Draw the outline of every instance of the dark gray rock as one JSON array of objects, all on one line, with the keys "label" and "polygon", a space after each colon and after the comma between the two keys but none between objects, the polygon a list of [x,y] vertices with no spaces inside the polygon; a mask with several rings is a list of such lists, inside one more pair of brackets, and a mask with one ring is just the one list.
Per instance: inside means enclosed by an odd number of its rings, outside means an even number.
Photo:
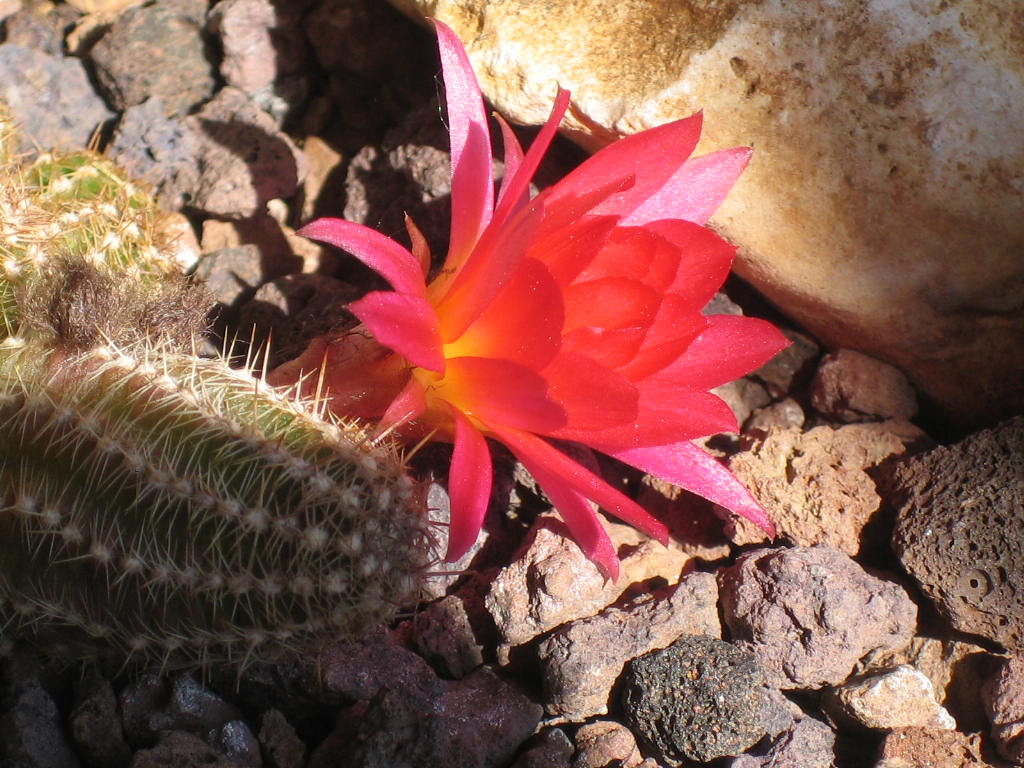
[{"label": "dark gray rock", "polygon": [[0,100],[10,110],[14,123],[19,126],[17,150],[28,153],[36,149],[77,149],[87,146],[98,129],[113,116],[93,89],[81,60],[50,56],[42,52],[10,43],[0,44]]},{"label": "dark gray rock", "polygon": [[154,745],[160,732],[177,731],[204,736],[220,730],[226,723],[240,719],[241,713],[237,708],[202,686],[190,674],[181,674],[169,681],[154,674],[147,674],[127,686],[121,691],[120,702],[125,731],[129,743],[137,747]]},{"label": "dark gray rock", "polygon": [[200,174],[196,162],[201,139],[189,126],[180,120],[168,117],[161,97],[155,96],[139,104],[127,108],[123,113],[114,133],[108,154],[124,168],[127,173],[149,184],[163,208],[176,211],[188,206],[200,182]]},{"label": "dark gray rock", "polygon": [[207,2],[203,0],[158,0],[130,8],[118,15],[108,32],[93,46],[90,54],[98,80],[111,104],[120,111],[156,96],[160,96],[168,115],[185,115],[211,97],[215,84],[203,33]]},{"label": "dark gray rock", "polygon": [[204,740],[209,744],[231,759],[248,768],[262,768],[263,762],[259,742],[246,723],[240,720],[231,720],[208,733]]},{"label": "dark gray rock", "polygon": [[412,768],[441,765],[447,768],[499,768],[507,765],[521,745],[536,729],[543,710],[517,689],[486,668],[482,668],[460,681],[449,683],[441,697],[427,698],[406,689],[387,687],[381,689],[368,705],[352,737],[334,741],[329,751],[318,750],[311,763],[316,768]]},{"label": "dark gray rock", "polygon": [[1024,650],[1024,559],[1020,555],[1020,542],[1024,541],[1024,415],[975,434],[955,445],[940,447],[903,462],[885,483],[888,501],[898,514],[892,544],[902,563],[937,609],[959,630],[988,638],[1012,650]]},{"label": "dark gray rock", "polygon": [[172,731],[162,734],[158,743],[154,747],[137,752],[133,758],[129,768],[245,768],[193,734],[179,731]]},{"label": "dark gray rock", "polygon": [[93,670],[89,670],[76,686],[76,703],[70,715],[71,734],[80,755],[91,768],[126,768],[131,759],[132,753],[124,737],[117,705],[117,699],[110,682]]},{"label": "dark gray rock", "polygon": [[71,747],[62,727],[62,718],[53,699],[44,687],[30,658],[21,654],[15,654],[0,662],[0,758],[2,768],[79,768],[80,764]]},{"label": "dark gray rock", "polygon": [[457,595],[451,595],[432,603],[416,615],[412,624],[412,638],[418,652],[442,674],[455,680],[464,677],[483,663],[483,647],[477,639],[465,603]]},{"label": "dark gray rock", "polygon": [[765,736],[769,705],[762,675],[753,655],[721,640],[697,636],[684,636],[665,649],[654,651],[633,661],[627,666],[621,685],[621,698],[624,720],[637,737],[643,751],[669,766],[679,766],[690,760],[704,762],[720,757],[738,755]]},{"label": "dark gray rock", "polygon": [[259,738],[266,761],[266,768],[304,768],[306,761],[306,747],[297,734],[294,728],[280,711],[272,709],[263,713],[260,723]]},{"label": "dark gray rock", "polygon": [[545,710],[548,714],[576,722],[607,713],[614,685],[630,660],[656,649],[666,647],[683,635],[703,635],[719,637],[721,632],[717,606],[718,590],[714,574],[696,572],[683,577],[678,584],[605,609],[596,615],[574,621],[556,629],[540,641],[536,649],[541,668]]},{"label": "dark gray rock", "polygon": [[900,650],[908,645],[916,630],[917,608],[900,585],[869,574],[846,554],[827,546],[753,550],[740,556],[734,565],[719,571],[722,613],[737,645],[754,653],[770,684],[785,689],[814,688],[841,683],[850,675],[859,659],[874,650]]}]

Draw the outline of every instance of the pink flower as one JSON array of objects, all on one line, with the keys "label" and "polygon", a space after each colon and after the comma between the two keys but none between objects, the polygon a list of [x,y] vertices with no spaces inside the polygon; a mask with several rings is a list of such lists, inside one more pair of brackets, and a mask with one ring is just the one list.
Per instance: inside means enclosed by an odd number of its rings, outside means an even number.
[{"label": "pink flower", "polygon": [[349,306],[362,327],[341,337],[316,339],[300,358],[274,372],[273,383],[296,382],[302,371],[320,371],[306,380],[328,394],[336,412],[378,419],[413,438],[425,435],[454,443],[449,482],[452,509],[447,558],[455,561],[472,546],[481,528],[493,479],[488,438],[506,444],[540,484],[584,551],[611,579],[619,572],[617,554],[591,502],[664,543],[669,538],[665,526],[625,495],[557,449],[551,439],[586,445],[701,495],[771,531],[771,522],[743,486],[719,463],[689,441],[709,434],[738,429],[729,407],[707,390],[754,370],[788,343],[774,327],[758,319],[700,313],[728,274],[735,250],[703,225],[744,169],[750,150],[738,148],[690,158],[702,128],[700,115],[629,136],[598,152],[562,180],[531,199],[528,185],[568,106],[569,92],[559,91],[551,117],[525,154],[504,121],[505,176],[494,200],[489,130],[480,91],[462,44],[449,28],[436,21],[446,92],[452,156],[452,216],[449,249],[443,268],[429,284],[425,280],[431,258],[420,232],[408,221],[412,251],[372,229],[339,219],[318,219],[300,230],[303,235],[344,249],[383,276],[394,290],[372,292]]}]

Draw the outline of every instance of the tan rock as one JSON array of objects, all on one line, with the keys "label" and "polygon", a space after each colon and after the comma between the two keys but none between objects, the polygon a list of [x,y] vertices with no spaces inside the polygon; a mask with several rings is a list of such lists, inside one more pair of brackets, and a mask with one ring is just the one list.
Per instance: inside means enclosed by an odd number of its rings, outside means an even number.
[{"label": "tan rock", "polygon": [[[921,433],[907,422],[886,422],[879,424],[851,424],[835,429],[824,425],[804,432],[797,428],[770,430],[765,438],[729,460],[730,469],[753,494],[765,509],[780,535],[800,546],[826,544],[854,557],[875,542],[864,542],[864,529],[880,508],[881,500],[874,481],[866,471],[890,456],[903,453],[907,444]],[[739,545],[766,541],[765,532],[743,519],[733,518],[732,540]]]},{"label": "tan rock", "polygon": [[737,145],[754,146],[754,159],[713,222],[742,248],[736,271],[827,344],[858,349],[902,368],[925,394],[962,422],[991,421],[1024,408],[1024,314],[1024,216],[1020,216],[1024,176],[1024,133],[1019,128],[1019,109],[1024,97],[1024,7],[1018,3],[888,3],[764,0],[682,3],[671,0],[564,0],[542,3],[525,0],[391,0],[405,12],[440,17],[463,38],[488,99],[514,121],[537,124],[548,115],[556,81],[574,93],[566,130],[591,149],[618,137],[704,109],[705,129],[701,152]]},{"label": "tan rock", "polygon": [[849,720],[865,728],[876,730],[890,730],[894,728],[924,728],[944,730],[955,730],[955,719],[937,702],[933,687],[927,676],[910,666],[905,665],[849,682],[830,691],[823,700],[824,708],[840,721]]}]

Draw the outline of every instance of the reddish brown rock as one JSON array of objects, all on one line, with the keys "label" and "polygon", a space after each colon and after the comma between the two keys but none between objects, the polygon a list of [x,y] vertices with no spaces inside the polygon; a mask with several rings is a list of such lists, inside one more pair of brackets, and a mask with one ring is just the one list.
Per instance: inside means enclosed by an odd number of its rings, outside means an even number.
[{"label": "reddish brown rock", "polygon": [[1024,764],[1024,655],[1016,654],[1006,659],[995,674],[983,687],[983,696],[991,726],[991,732],[999,752],[1002,756],[1018,765]]},{"label": "reddish brown rock", "polygon": [[924,766],[931,768],[989,768],[990,764],[982,756],[982,747],[979,734],[967,734],[957,731],[916,728],[900,728],[891,731],[885,735],[877,768],[920,768]]},{"label": "reddish brown rock", "polygon": [[902,463],[887,482],[889,500],[898,515],[892,544],[902,563],[934,605],[958,630],[987,637],[1009,649],[1024,649],[1024,559],[1020,554],[1020,542],[1024,541],[1024,415],[975,434],[955,445],[940,447]]},{"label": "reddish brown rock", "polygon": [[[861,533],[882,505],[875,483],[866,471],[892,455],[904,453],[907,444],[921,435],[920,430],[905,422],[889,422],[881,424],[848,425],[835,429],[823,425],[802,433],[799,429],[773,430],[748,450],[731,457],[729,467],[766,509],[778,532],[800,546],[826,544],[855,557],[865,544]],[[741,519],[734,518],[735,532],[732,539],[739,544],[755,543],[766,540],[764,532]]]},{"label": "reddish brown rock", "polygon": [[599,720],[582,725],[575,734],[575,744],[576,750],[572,768],[606,768],[613,765],[623,768],[637,768],[643,761],[634,736],[624,725],[610,720]]},{"label": "reddish brown rock", "polygon": [[705,573],[692,573],[677,585],[655,594],[645,594],[623,605],[611,607],[594,616],[577,620],[557,630],[540,642],[537,652],[541,665],[545,707],[547,714],[571,721],[582,721],[592,716],[607,714],[612,689],[625,666],[630,660],[656,649],[667,647],[684,634],[721,637],[721,630],[717,610],[718,590],[714,575]]},{"label": "reddish brown rock", "polygon": [[908,420],[916,416],[918,410],[916,393],[905,375],[896,368],[872,357],[853,350],[841,349],[822,358],[811,386],[811,403],[819,413],[843,422],[856,422],[894,419]]},{"label": "reddish brown rock", "polygon": [[863,656],[879,649],[898,650],[908,645],[915,632],[917,608],[901,586],[866,573],[858,564],[842,552],[825,546],[754,550],[739,557],[734,565],[719,572],[723,617],[739,647],[753,651],[769,683],[784,689],[816,688],[843,683]]}]

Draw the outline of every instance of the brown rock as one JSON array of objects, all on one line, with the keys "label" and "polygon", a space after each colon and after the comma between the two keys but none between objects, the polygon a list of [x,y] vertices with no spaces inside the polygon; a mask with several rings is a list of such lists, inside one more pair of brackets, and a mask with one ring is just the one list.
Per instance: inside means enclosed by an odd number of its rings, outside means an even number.
[{"label": "brown rock", "polygon": [[904,462],[893,474],[889,496],[898,516],[892,543],[902,563],[936,607],[957,629],[989,638],[1011,649],[1024,649],[1024,559],[1020,555],[1020,542],[1024,540],[1024,415],[990,430],[982,431],[953,446],[940,447]]},{"label": "brown rock", "polygon": [[834,731],[826,724],[814,718],[802,715],[795,718],[785,731],[772,739],[767,751],[762,754],[743,754],[730,763],[729,768],[836,768],[836,754],[834,750],[836,738]]},{"label": "brown rock", "polygon": [[[874,481],[865,471],[892,455],[903,453],[908,442],[921,432],[905,422],[844,426],[836,429],[824,425],[802,433],[799,429],[772,430],[749,450],[732,457],[729,462],[730,469],[761,503],[776,526],[778,532],[800,546],[826,544],[855,557],[865,544],[862,533],[882,504]],[[741,544],[765,541],[766,536],[758,527],[735,518],[734,542]]]},{"label": "brown rock", "polygon": [[759,433],[766,433],[773,430],[800,429],[805,425],[806,417],[803,409],[795,399],[790,398],[785,399],[756,410],[750,418],[744,424],[744,431],[752,434]]},{"label": "brown rock", "polygon": [[152,748],[139,751],[134,756],[130,764],[131,768],[166,768],[171,765],[177,768],[244,768],[243,764],[238,763],[207,744],[197,736],[180,731],[170,731],[162,734],[158,743]]},{"label": "brown rock", "polygon": [[842,349],[823,358],[811,385],[811,401],[814,408],[823,415],[845,422],[877,421],[890,419],[909,420],[917,415],[917,401],[915,392],[902,372],[886,363],[853,350]]},{"label": "brown rock", "polygon": [[900,649],[908,645],[915,632],[917,609],[901,586],[868,574],[843,552],[824,546],[764,549],[744,553],[734,565],[719,572],[723,617],[739,647],[752,650],[766,674],[767,682],[783,689],[814,688],[841,683],[850,675],[859,659],[876,649]]},{"label": "brown rock", "polygon": [[570,538],[564,525],[554,517],[540,517],[526,538],[518,556],[497,574],[485,599],[485,605],[495,622],[500,640],[499,659],[506,659],[509,648],[526,643],[541,634],[575,619],[592,616],[619,597],[628,586],[658,576],[672,584],[676,582],[690,557],[685,551],[665,548],[656,542],[646,540],[632,527],[606,522],[612,540],[624,550],[618,581],[608,581]]},{"label": "brown rock", "polygon": [[441,18],[463,38],[489,101],[516,122],[538,124],[547,117],[557,83],[573,92],[569,132],[589,146],[704,110],[705,129],[701,152],[736,146],[756,146],[753,161],[714,219],[728,238],[742,245],[736,270],[828,346],[856,348],[905,369],[917,386],[955,418],[976,422],[1020,412],[1024,406],[1024,317],[1017,310],[1024,300],[1024,217],[1019,216],[1024,138],[1015,121],[1024,77],[1021,5],[916,3],[879,4],[750,0],[684,4],[671,0],[568,0],[555,4],[516,0],[392,0],[398,7]]},{"label": "brown rock", "polygon": [[415,616],[412,623],[413,634],[412,638],[418,652],[446,677],[457,679],[464,677],[483,663],[483,648],[474,633],[465,603],[456,595],[449,595],[429,605]]},{"label": "brown rock", "polygon": [[576,620],[556,630],[539,643],[537,653],[541,665],[545,708],[549,715],[576,722],[607,713],[612,689],[628,661],[653,650],[667,647],[684,634],[722,637],[717,609],[718,589],[713,574],[693,573],[683,578],[678,585],[653,594],[645,594],[620,606],[609,607],[595,616]]},{"label": "brown rock", "polygon": [[572,768],[606,768],[613,765],[623,768],[637,768],[643,760],[633,735],[624,725],[610,720],[598,720],[581,726],[575,734],[575,742],[576,750]]},{"label": "brown rock", "polygon": [[917,728],[899,728],[886,734],[882,743],[880,758],[877,768],[896,768],[904,766],[911,768],[989,768],[990,764],[982,756],[982,747],[979,734],[968,734],[958,731]]},{"label": "brown rock", "polygon": [[983,692],[987,713],[991,724],[991,732],[998,751],[1002,756],[1018,765],[1024,763],[1024,656],[1015,654],[1006,659],[991,679],[984,685]]}]

